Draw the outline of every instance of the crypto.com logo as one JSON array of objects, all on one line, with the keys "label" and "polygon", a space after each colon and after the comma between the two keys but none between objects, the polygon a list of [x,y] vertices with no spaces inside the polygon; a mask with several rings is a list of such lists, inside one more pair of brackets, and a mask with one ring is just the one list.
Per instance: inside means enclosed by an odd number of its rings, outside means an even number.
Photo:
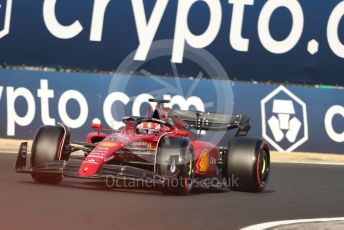
[{"label": "crypto.com logo", "polygon": [[12,0],[0,0],[0,39],[7,35],[9,33],[10,29],[11,12],[12,8]]},{"label": "crypto.com logo", "polygon": [[308,129],[306,105],[304,102],[283,86],[280,86],[261,101],[262,123],[262,135],[273,147],[279,151],[286,152],[291,152],[308,140]]}]

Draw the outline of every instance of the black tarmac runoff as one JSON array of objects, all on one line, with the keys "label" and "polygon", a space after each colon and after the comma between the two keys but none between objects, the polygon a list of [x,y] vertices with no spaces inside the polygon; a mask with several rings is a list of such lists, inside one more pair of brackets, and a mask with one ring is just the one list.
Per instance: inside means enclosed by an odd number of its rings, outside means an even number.
[{"label": "black tarmac runoff", "polygon": [[269,184],[266,192],[260,193],[197,191],[187,196],[180,196],[164,195],[157,190],[141,189],[108,189],[104,186],[88,181],[66,178],[61,185],[47,185],[35,183],[28,174],[18,174],[13,170],[17,154],[0,153],[0,229],[80,229],[84,230],[91,229],[136,229],[140,230],[149,229],[170,230],[183,229],[193,229],[197,230],[206,229],[239,229],[247,226],[264,222],[297,219],[344,217],[344,166],[303,164],[272,164]]}]

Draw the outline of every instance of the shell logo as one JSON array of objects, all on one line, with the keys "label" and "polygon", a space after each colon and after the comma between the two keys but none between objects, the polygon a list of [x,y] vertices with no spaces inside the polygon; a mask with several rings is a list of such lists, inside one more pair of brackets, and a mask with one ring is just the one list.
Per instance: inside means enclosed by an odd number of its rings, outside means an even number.
[{"label": "shell logo", "polygon": [[204,150],[203,150],[198,161],[197,166],[197,172],[202,173],[203,173],[207,172],[209,165],[209,153],[207,149],[206,149]]},{"label": "shell logo", "polygon": [[109,142],[102,142],[100,145],[100,146],[105,147],[112,147],[117,146],[117,143]]}]

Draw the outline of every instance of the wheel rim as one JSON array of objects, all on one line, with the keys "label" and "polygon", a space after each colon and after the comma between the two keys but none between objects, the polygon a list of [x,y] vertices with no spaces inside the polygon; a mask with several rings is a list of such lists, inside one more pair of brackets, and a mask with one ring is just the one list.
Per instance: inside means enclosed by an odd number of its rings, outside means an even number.
[{"label": "wheel rim", "polygon": [[264,158],[262,158],[261,174],[263,175],[266,171],[266,159]]},{"label": "wheel rim", "polygon": [[270,169],[270,165],[267,152],[265,151],[267,150],[262,150],[260,154],[259,153],[258,162],[258,169],[257,167],[259,183],[264,186],[267,180],[269,173]]},{"label": "wheel rim", "polygon": [[185,177],[184,178],[184,185],[187,192],[188,190],[188,192],[192,189],[193,183],[194,172],[193,161],[193,151],[189,151],[186,163],[187,172],[187,176]]}]

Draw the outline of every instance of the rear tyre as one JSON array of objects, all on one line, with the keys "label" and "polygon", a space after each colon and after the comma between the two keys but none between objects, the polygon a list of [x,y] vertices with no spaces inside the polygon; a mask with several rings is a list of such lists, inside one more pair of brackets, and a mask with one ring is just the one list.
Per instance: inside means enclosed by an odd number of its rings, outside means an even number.
[{"label": "rear tyre", "polygon": [[[69,155],[68,153],[69,135],[65,128],[61,126],[42,126],[38,131],[33,142],[31,154],[31,167],[38,167],[44,163],[59,160],[68,160]],[[48,173],[36,173],[31,173],[33,179],[37,182],[42,183],[57,184],[61,182],[64,176],[58,174]]]},{"label": "rear tyre", "polygon": [[156,172],[163,178],[164,184],[162,189],[164,193],[170,194],[181,195],[185,195],[191,192],[193,186],[194,172],[194,149],[191,143],[187,138],[171,137],[167,137],[160,142],[158,147],[157,156]]},{"label": "rear tyre", "polygon": [[270,170],[270,153],[268,145],[262,140],[253,138],[241,137],[234,137],[230,142],[228,148],[228,152],[224,170],[225,170],[227,179],[232,190],[250,192],[261,192],[266,188],[268,181]]}]

